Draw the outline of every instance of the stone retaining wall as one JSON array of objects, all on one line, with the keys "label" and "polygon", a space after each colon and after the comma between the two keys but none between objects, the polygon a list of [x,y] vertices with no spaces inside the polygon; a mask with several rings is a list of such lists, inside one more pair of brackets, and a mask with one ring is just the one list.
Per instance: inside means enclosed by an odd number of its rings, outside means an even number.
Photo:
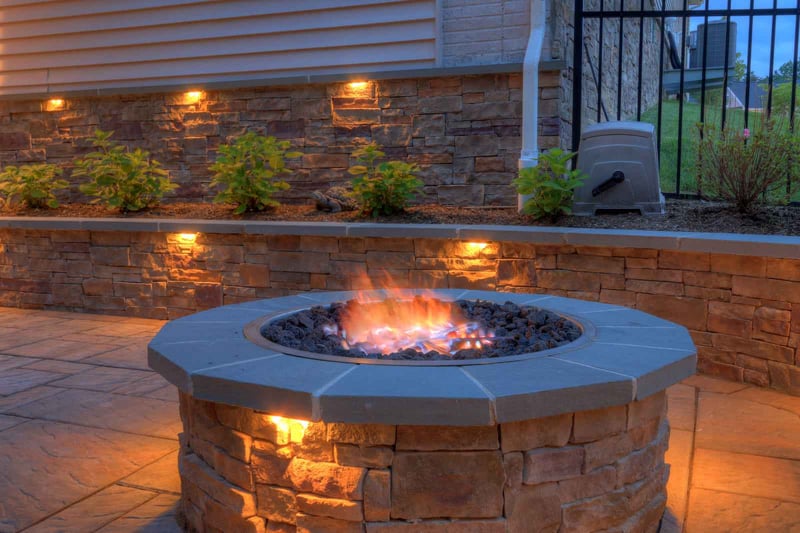
[{"label": "stone retaining wall", "polygon": [[[342,83],[206,91],[196,104],[181,93],[66,98],[63,109],[49,110],[44,100],[0,101],[0,160],[4,165],[46,162],[61,165],[69,182],[73,159],[90,151],[89,140],[96,128],[115,131],[113,139],[149,150],[180,187],[164,201],[210,200],[215,193],[207,188],[211,176],[207,166],[216,159],[217,146],[249,130],[286,139],[305,156],[289,163],[291,189],[276,196],[282,201],[308,203],[310,191],[348,182],[349,154],[358,146],[374,140],[384,146],[388,157],[419,163],[425,187],[422,201],[462,205],[517,205],[511,181],[516,176],[521,145],[521,73],[373,81],[356,90]],[[543,149],[559,145],[559,72],[540,73],[540,144]],[[84,200],[75,186],[63,199]]]},{"label": "stone retaining wall", "polygon": [[[773,238],[708,241],[683,239],[698,252],[676,250],[678,238],[629,233],[625,235],[488,228],[456,229],[439,226],[334,225],[322,226],[248,224],[246,235],[242,223],[219,224],[117,221],[115,231],[22,229],[0,229],[0,305],[34,308],[59,308],[167,319],[226,304],[313,290],[349,290],[389,284],[400,287],[465,288],[547,293],[630,306],[687,326],[698,349],[699,371],[800,395],[800,261],[796,239],[781,245]],[[193,244],[181,238],[180,227],[218,232],[198,234]],[[109,222],[87,221],[83,227],[108,227]],[[157,231],[160,223],[175,229]],[[380,237],[399,234],[410,238]],[[467,242],[482,241],[484,248]]]},{"label": "stone retaining wall", "polygon": [[610,408],[485,427],[361,425],[316,422],[307,425],[242,408],[202,401],[181,393],[181,415],[184,423],[180,462],[183,514],[189,528],[199,531],[308,532],[398,533],[424,530],[439,533],[533,533],[539,531],[585,532],[610,529],[656,532],[665,506],[667,472],[663,461],[669,435],[664,391],[640,401]]}]

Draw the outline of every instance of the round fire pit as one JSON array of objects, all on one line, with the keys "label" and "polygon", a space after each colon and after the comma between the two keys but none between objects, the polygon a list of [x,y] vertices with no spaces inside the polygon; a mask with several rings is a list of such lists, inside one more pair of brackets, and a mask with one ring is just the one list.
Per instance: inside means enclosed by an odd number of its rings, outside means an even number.
[{"label": "round fire pit", "polygon": [[363,295],[357,299],[286,313],[276,313],[252,322],[245,330],[246,337],[260,345],[286,353],[331,361],[382,364],[405,364],[415,361],[445,365],[461,365],[468,361],[520,355],[527,357],[531,353],[557,347],[577,340],[581,333],[580,326],[565,316],[535,307],[481,300],[441,300],[434,294],[425,294],[405,299],[380,295],[376,302]]},{"label": "round fire pit", "polygon": [[[276,320],[301,310],[351,300],[356,292],[314,293],[223,307],[169,322],[149,345],[149,364],[180,389],[183,431],[180,463],[184,515],[189,529],[234,531],[475,532],[590,531],[608,529],[655,531],[664,509],[666,476],[664,457],[668,434],[664,388],[694,373],[696,352],[687,331],[675,324],[623,307],[541,295],[438,289],[433,295],[442,301],[471,300],[540,308],[579,327],[581,336],[554,348],[492,358],[395,360],[344,357],[282,347],[265,339],[261,332]],[[366,295],[376,301],[388,296],[380,290]],[[409,299],[424,291],[402,291]]]}]

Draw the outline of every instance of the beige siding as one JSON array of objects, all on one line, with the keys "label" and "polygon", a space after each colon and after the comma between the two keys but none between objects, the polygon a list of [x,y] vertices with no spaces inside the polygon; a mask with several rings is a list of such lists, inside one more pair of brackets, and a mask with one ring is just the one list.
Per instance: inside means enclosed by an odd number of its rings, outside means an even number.
[{"label": "beige siding", "polygon": [[113,88],[132,88],[290,77],[385,70],[434,67],[436,60],[436,0],[90,0],[0,0],[0,95],[61,92]]}]

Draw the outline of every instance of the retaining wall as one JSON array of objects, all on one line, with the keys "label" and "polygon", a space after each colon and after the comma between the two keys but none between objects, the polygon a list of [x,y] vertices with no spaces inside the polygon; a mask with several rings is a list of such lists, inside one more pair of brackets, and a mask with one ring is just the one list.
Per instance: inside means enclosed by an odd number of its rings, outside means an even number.
[{"label": "retaining wall", "polygon": [[[33,308],[55,308],[166,319],[225,304],[312,290],[349,290],[390,283],[399,287],[464,288],[546,293],[631,306],[689,327],[697,347],[701,372],[800,394],[800,238],[733,235],[512,227],[176,221],[91,219],[40,219],[0,218],[0,305]],[[180,232],[197,232],[195,242]]]},{"label": "retaining wall", "polygon": [[[521,144],[522,76],[518,73],[489,74],[371,81],[355,88],[345,82],[208,90],[196,102],[181,92],[65,98],[62,107],[49,110],[47,100],[0,100],[0,161],[3,165],[45,162],[60,165],[73,188],[58,195],[64,200],[79,201],[86,200],[77,190],[78,180],[71,177],[74,159],[92,150],[90,139],[96,128],[115,131],[112,139],[150,151],[180,187],[164,201],[208,201],[217,193],[207,187],[212,175],[207,167],[216,160],[218,146],[250,130],[288,140],[304,157],[288,161],[290,190],[275,195],[284,203],[309,203],[311,191],[346,183],[351,177],[346,169],[355,162],[350,156],[356,147],[374,140],[383,146],[388,158],[418,163],[425,188],[419,201],[456,205],[516,205],[516,194],[510,182],[516,177]],[[540,74],[540,148],[559,146],[560,75],[556,70]]]}]

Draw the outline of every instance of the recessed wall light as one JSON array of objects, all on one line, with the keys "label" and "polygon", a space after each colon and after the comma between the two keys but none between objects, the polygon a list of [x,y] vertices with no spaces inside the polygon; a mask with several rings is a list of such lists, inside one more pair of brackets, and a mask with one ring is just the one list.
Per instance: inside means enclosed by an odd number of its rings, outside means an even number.
[{"label": "recessed wall light", "polygon": [[191,244],[195,243],[197,237],[197,233],[179,233],[178,238],[179,242],[186,244]]},{"label": "recessed wall light", "polygon": [[45,102],[45,107],[47,111],[54,111],[63,110],[65,107],[65,100],[60,98],[51,98]]},{"label": "recessed wall light", "polygon": [[203,91],[187,91],[184,95],[184,100],[186,104],[193,104],[198,102],[202,99],[204,94]]}]

